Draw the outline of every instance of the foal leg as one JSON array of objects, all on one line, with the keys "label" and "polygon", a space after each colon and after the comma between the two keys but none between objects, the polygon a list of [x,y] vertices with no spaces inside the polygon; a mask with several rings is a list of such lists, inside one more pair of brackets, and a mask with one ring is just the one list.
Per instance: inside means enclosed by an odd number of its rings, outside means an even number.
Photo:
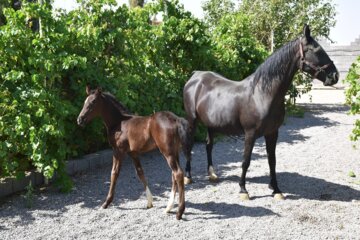
[{"label": "foal leg", "polygon": [[250,165],[251,156],[253,148],[255,141],[255,137],[253,132],[247,132],[249,133],[245,133],[245,140],[244,153],[244,157],[242,165],[242,172],[239,184],[240,186],[240,199],[243,200],[249,200],[249,195],[246,189],[245,185],[245,181],[246,175],[248,168]]},{"label": "foal leg", "polygon": [[274,198],[279,200],[283,200],[284,196],[283,195],[278,187],[276,176],[276,156],[275,154],[276,144],[278,136],[278,130],[273,133],[265,136],[267,154],[268,156],[268,160],[270,171],[270,181],[269,188],[273,190]]},{"label": "foal leg", "polygon": [[218,177],[215,172],[213,167],[212,158],[213,141],[214,135],[213,137],[213,133],[209,128],[208,130],[206,146],[207,155],[208,165],[208,170],[209,180],[212,182],[216,182],[218,181]]},{"label": "foal leg", "polygon": [[165,211],[165,213],[169,213],[172,209],[174,206],[175,199],[177,188],[176,179],[174,174],[172,172],[172,187],[168,203],[167,207]]},{"label": "foal leg", "polygon": [[144,175],[144,171],[143,170],[139,159],[138,156],[134,155],[131,155],[131,157],[133,161],[136,171],[137,174],[141,182],[143,183],[145,190],[147,198],[147,208],[152,208],[153,206],[153,197],[151,192],[149,188],[146,180]]},{"label": "foal leg", "polygon": [[[178,210],[176,214],[176,219],[179,220],[181,219],[185,209],[185,203],[184,182],[184,174],[179,164],[178,154],[174,154],[172,155],[165,156],[165,157],[172,171],[172,176],[173,174],[172,181],[172,190],[173,192],[174,185],[177,184],[177,187],[179,191],[179,203]],[[170,196],[170,198],[174,196],[175,198],[175,190],[173,195]]]},{"label": "foal leg", "polygon": [[111,202],[112,202],[114,195],[115,188],[117,179],[119,175],[120,167],[121,169],[122,160],[125,154],[121,152],[115,151],[114,150],[113,158],[113,162],[111,174],[111,181],[109,191],[107,197],[105,201],[102,205],[102,208],[106,209]]}]

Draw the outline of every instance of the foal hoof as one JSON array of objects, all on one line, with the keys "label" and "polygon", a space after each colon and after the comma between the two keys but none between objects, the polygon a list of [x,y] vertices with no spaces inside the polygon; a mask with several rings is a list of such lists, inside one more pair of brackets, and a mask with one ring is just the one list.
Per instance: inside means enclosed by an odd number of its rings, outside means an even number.
[{"label": "foal hoof", "polygon": [[246,201],[250,200],[249,195],[248,193],[240,193],[240,200],[242,201]]},{"label": "foal hoof", "polygon": [[283,194],[281,193],[277,193],[274,195],[274,199],[277,200],[285,200],[285,198]]},{"label": "foal hoof", "polygon": [[192,183],[192,181],[193,183],[192,178],[184,177],[184,184],[187,185]]},{"label": "foal hoof", "polygon": [[149,209],[153,207],[153,204],[152,203],[148,203],[147,205],[147,209]]},{"label": "foal hoof", "polygon": [[107,208],[109,204],[105,203],[103,203],[101,207],[102,209],[106,209]]}]

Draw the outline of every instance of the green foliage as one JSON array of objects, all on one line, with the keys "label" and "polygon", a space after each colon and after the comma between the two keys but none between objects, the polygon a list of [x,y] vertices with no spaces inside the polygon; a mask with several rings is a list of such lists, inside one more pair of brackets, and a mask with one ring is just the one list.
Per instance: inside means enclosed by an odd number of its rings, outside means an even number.
[{"label": "green foliage", "polygon": [[204,11],[205,15],[204,17],[206,22],[211,26],[216,26],[220,19],[224,16],[230,13],[234,13],[235,9],[235,4],[233,0],[207,0],[202,3],[202,7]]},{"label": "green foliage", "polygon": [[[83,130],[76,125],[76,119],[85,98],[85,87],[87,83],[110,91],[133,112],[145,115],[161,110],[170,110],[179,115],[184,115],[182,104],[182,88],[193,70],[218,70],[229,76],[239,79],[243,78],[261,62],[264,52],[254,39],[248,26],[250,20],[240,15],[233,15],[223,19],[211,38],[205,23],[194,17],[175,1],[160,0],[155,3],[147,4],[142,8],[129,9],[125,6],[116,7],[116,0],[88,0],[80,2],[81,7],[68,13],[61,11],[53,13],[48,2],[41,6],[36,3],[24,3],[20,11],[5,7],[3,11],[6,22],[0,29],[0,177],[13,176],[22,177],[26,169],[35,168],[49,179],[57,172],[57,184],[61,191],[71,191],[72,182],[65,172],[65,160],[86,153],[95,151],[107,145],[105,131],[100,121],[94,121]],[[42,34],[32,31],[27,19],[41,18]],[[158,14],[163,14],[163,23],[153,26],[149,20]]]},{"label": "green foliage", "polygon": [[214,53],[218,63],[216,67],[217,72],[221,73],[231,79],[237,80],[241,80],[248,76],[255,71],[259,63],[263,62],[267,54],[262,45],[258,43],[252,32],[250,20],[247,16],[241,13],[226,14],[220,19],[212,32],[212,37],[214,45]]},{"label": "green foliage", "polygon": [[243,0],[240,7],[240,11],[249,16],[253,19],[252,23],[252,27],[257,39],[263,43],[267,48],[268,50],[272,49],[272,34],[273,36],[273,42],[275,49],[278,48],[297,37],[302,32],[304,24],[311,25],[312,35],[316,37],[319,36],[328,37],[331,29],[335,24],[335,16],[336,14],[335,7],[331,0],[304,0],[300,1],[292,0],[273,0],[275,1],[259,0],[255,1],[249,0]]},{"label": "green foliage", "polygon": [[[357,58],[357,59],[352,65],[345,80],[345,81],[349,86],[346,91],[346,103],[350,105],[350,114],[357,115],[355,114],[360,114],[360,57]],[[356,119],[354,129],[352,130],[352,134],[350,137],[353,142],[358,141],[360,138],[360,119]]]}]

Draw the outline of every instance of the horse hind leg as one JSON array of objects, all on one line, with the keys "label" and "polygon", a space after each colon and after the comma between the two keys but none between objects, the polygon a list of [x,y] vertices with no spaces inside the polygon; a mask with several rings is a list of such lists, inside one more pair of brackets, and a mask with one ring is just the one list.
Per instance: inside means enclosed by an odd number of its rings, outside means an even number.
[{"label": "horse hind leg", "polygon": [[139,158],[135,155],[132,155],[131,157],[133,161],[136,171],[137,175],[139,179],[143,184],[145,189],[147,200],[147,208],[152,208],[153,206],[153,197],[151,192],[148,186],[147,182],[145,178],[144,172],[141,165]]},{"label": "horse hind leg", "polygon": [[253,132],[250,132],[245,134],[245,140],[244,153],[244,157],[242,165],[242,172],[239,184],[240,186],[240,199],[244,201],[250,199],[247,191],[245,185],[246,174],[248,169],[250,165],[251,157],[252,152],[255,141],[255,137]]},{"label": "horse hind leg", "polygon": [[[179,160],[177,155],[170,155],[165,157],[172,171],[172,176],[173,174],[172,181],[172,192],[173,194],[173,189],[177,187],[179,192],[179,201],[178,210],[176,214],[176,219],[179,220],[181,219],[185,209],[185,195],[184,178],[184,174],[179,164]],[[174,190],[174,194],[170,196],[170,200],[168,201],[171,203],[171,197],[175,197],[175,191],[177,190]]]},{"label": "horse hind leg", "polygon": [[188,118],[188,126],[186,129],[186,134],[185,141],[182,141],[182,146],[184,155],[186,159],[185,174],[184,180],[184,184],[190,184],[193,182],[191,174],[191,162],[192,158],[191,153],[194,143],[194,137],[196,129],[197,122],[196,119],[190,118]]},{"label": "horse hind leg", "polygon": [[275,199],[278,200],[284,200],[285,198],[282,193],[280,189],[279,190],[278,185],[276,177],[276,156],[275,154],[276,144],[278,136],[278,131],[277,131],[273,133],[273,134],[265,136],[267,154],[268,156],[268,160],[270,171],[270,176],[271,180],[270,181],[269,188],[273,190],[273,194]]},{"label": "horse hind leg", "polygon": [[172,187],[167,207],[165,211],[165,213],[168,213],[173,209],[174,205],[175,199],[177,188],[176,179],[174,174],[172,172]]},{"label": "horse hind leg", "polygon": [[208,169],[209,181],[212,182],[217,182],[218,180],[218,176],[217,176],[213,167],[212,157],[213,141],[214,138],[213,133],[209,128],[208,130],[206,146],[207,155],[208,165]]}]

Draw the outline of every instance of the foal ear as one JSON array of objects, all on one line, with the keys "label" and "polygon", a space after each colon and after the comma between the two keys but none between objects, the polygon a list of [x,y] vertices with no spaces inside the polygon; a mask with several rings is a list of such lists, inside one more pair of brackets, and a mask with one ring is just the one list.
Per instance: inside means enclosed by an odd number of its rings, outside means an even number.
[{"label": "foal ear", "polygon": [[98,95],[102,93],[102,88],[101,87],[97,87],[96,91],[95,89],[95,94]]},{"label": "foal ear", "polygon": [[90,85],[88,83],[86,86],[86,91],[87,95],[90,95],[91,91]]},{"label": "foal ear", "polygon": [[304,31],[304,36],[305,36],[307,41],[310,41],[311,40],[310,29],[308,25],[306,23],[304,26],[303,33]]}]

